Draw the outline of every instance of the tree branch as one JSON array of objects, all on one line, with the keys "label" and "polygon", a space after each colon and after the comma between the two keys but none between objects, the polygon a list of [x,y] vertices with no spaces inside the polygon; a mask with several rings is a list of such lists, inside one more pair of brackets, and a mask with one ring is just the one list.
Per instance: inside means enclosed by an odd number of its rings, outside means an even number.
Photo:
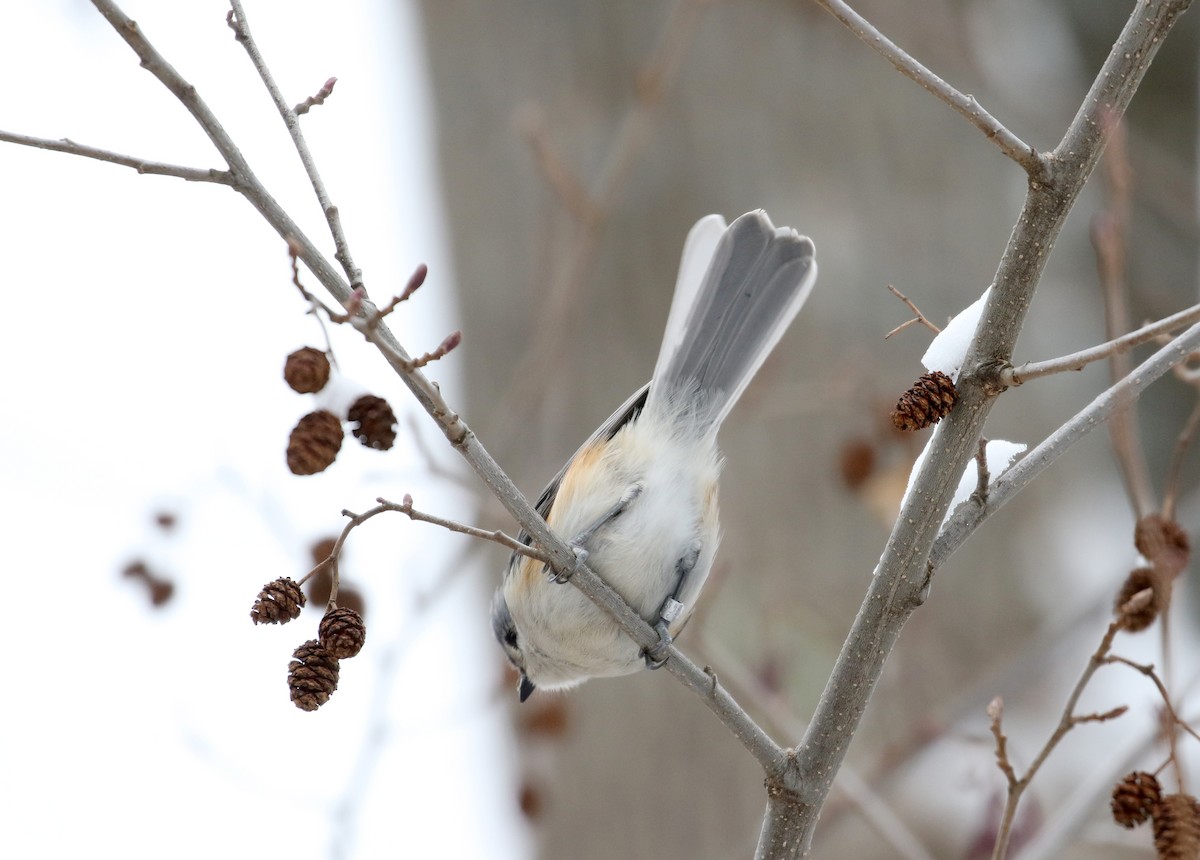
[{"label": "tree branch", "polygon": [[1200,305],[1195,305],[1122,336],[1090,348],[1064,356],[1039,362],[1027,362],[1017,367],[1006,367],[999,372],[999,381],[1006,386],[1018,386],[1030,380],[1061,372],[1080,370],[1088,364],[1115,354],[1126,352],[1134,347],[1154,339],[1162,334],[1170,332],[1200,320]]},{"label": "tree branch", "polygon": [[[227,18],[227,22],[244,48],[276,107],[288,131],[326,219],[336,250],[335,257],[342,266],[352,289],[363,287],[361,270],[356,267],[351,256],[348,243],[341,224],[339,210],[332,202],[305,139],[296,110],[289,106],[267,65],[251,33],[241,0],[230,0],[232,9]],[[333,78],[325,86],[331,92]],[[310,100],[310,105],[321,102]]]},{"label": "tree branch", "polygon": [[1121,408],[1137,399],[1147,387],[1200,346],[1200,322],[1193,325],[1151,356],[1121,381],[1106,390],[1030,452],[992,482],[985,506],[961,505],[945,523],[932,549],[929,560],[930,567],[935,569],[941,566],[983,522],[1022,490],[1079,439],[1106,421]]},{"label": "tree branch", "polygon": [[75,155],[129,167],[141,174],[172,176],[189,181],[233,185],[233,176],[227,171],[189,167],[148,160],[77,143],[67,138],[56,140],[41,138],[0,130],[0,141],[35,148]]},{"label": "tree branch", "polygon": [[960,92],[922,64],[889,39],[842,0],[814,0],[889,62],[904,75],[919,84],[974,125],[1008,157],[1024,168],[1031,179],[1040,180],[1044,175],[1046,168],[1043,158],[1035,149],[1021,140],[981,106],[974,96]]},{"label": "tree branch", "polygon": [[1100,112],[1117,119],[1124,113],[1158,48],[1190,0],[1148,0],[1137,4],[1061,143],[1045,157],[1046,171],[1031,177],[1027,196],[1003,256],[958,383],[961,398],[952,413],[941,422],[930,443],[929,454],[901,512],[803,740],[769,796],[767,817],[781,816],[781,825],[764,825],[763,839],[787,839],[788,853],[770,852],[760,840],[759,857],[796,856],[807,853],[819,811],[901,629],[925,597],[931,580],[930,553],[960,476],[975,453],[987,417],[1002,387],[989,379],[1009,358],[1048,257],[1069,211],[1103,151]]}]

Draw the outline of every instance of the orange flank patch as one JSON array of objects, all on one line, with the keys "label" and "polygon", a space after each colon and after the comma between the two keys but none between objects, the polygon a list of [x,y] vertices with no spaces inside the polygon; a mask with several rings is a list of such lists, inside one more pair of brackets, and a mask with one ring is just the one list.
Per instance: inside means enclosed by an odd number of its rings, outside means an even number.
[{"label": "orange flank patch", "polygon": [[555,513],[559,510],[568,510],[580,489],[580,476],[594,480],[599,463],[608,445],[608,439],[580,451],[563,477],[547,521],[553,527],[557,526]]}]

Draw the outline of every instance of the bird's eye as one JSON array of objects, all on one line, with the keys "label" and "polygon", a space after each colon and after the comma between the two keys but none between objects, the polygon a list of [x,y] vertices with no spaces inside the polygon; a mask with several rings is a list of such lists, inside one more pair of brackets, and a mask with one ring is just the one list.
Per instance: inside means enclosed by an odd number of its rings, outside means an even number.
[{"label": "bird's eye", "polygon": [[506,646],[512,649],[517,649],[518,637],[515,627],[509,627],[504,633],[503,639]]}]

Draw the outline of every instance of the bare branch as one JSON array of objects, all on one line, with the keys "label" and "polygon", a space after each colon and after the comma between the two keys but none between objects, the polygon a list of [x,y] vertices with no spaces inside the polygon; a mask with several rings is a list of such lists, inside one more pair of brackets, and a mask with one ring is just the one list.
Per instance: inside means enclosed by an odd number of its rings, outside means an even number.
[{"label": "bare branch", "polygon": [[1004,154],[1025,169],[1032,179],[1040,181],[1046,171],[1044,157],[1010,131],[978,103],[974,96],[960,92],[919,62],[889,39],[842,0],[815,0],[863,41],[892,64],[902,74],[913,80],[964,117],[996,144]]},{"label": "bare branch", "polygon": [[[1131,328],[1126,279],[1126,252],[1132,181],[1132,171],[1128,161],[1124,128],[1117,117],[1102,109],[1096,118],[1102,133],[1108,136],[1110,143],[1103,164],[1108,194],[1105,208],[1094,217],[1090,231],[1095,252],[1098,277],[1104,294],[1106,334],[1111,341]],[[1116,460],[1132,506],[1139,517],[1152,511],[1154,495],[1138,423],[1131,405],[1118,411],[1109,425],[1109,433]],[[1110,382],[1114,382],[1130,373],[1131,358],[1123,352],[1114,352],[1109,355]]]},{"label": "bare branch", "polygon": [[1061,372],[1081,370],[1090,363],[1121,353],[1200,320],[1200,303],[1131,332],[1093,347],[1060,357],[1038,362],[1027,362],[1017,367],[1009,367],[1000,371],[1000,381],[1007,386],[1018,386],[1030,380]]},{"label": "bare branch", "polygon": [[1099,722],[1118,717],[1127,710],[1127,706],[1120,706],[1102,714],[1076,715],[1075,711],[1080,697],[1098,668],[1105,664],[1115,636],[1123,627],[1119,619],[1110,623],[1098,647],[1091,657],[1068,698],[1056,727],[1024,774],[1018,779],[1007,757],[1005,736],[1000,732],[1001,709],[998,697],[988,708],[993,734],[996,738],[998,763],[1008,782],[1008,792],[992,855],[993,860],[1002,860],[1006,857],[1017,807],[1024,792],[1051,753],[1073,728],[1086,722]]},{"label": "bare branch", "polygon": [[962,506],[944,523],[930,554],[928,563],[935,568],[940,567],[984,521],[1009,501],[1077,441],[1107,420],[1126,403],[1136,400],[1146,388],[1200,346],[1200,323],[1196,323],[1151,356],[1126,377],[1100,395],[992,482],[986,507]]},{"label": "bare branch", "polygon": [[[354,264],[340,220],[340,213],[332,202],[309,149],[296,113],[287,103],[252,36],[241,0],[230,0],[232,10],[227,16],[227,22],[246,51],[277,109],[290,135],[325,217],[336,248],[335,259],[341,264],[352,289],[362,288],[362,272]],[[332,91],[333,78],[325,84]]]},{"label": "bare branch", "polygon": [[942,330],[929,320],[911,300],[903,294],[893,284],[888,284],[887,288],[913,312],[914,318],[909,320],[893,329],[885,335],[885,339],[915,324],[922,324],[936,334]]},{"label": "bare branch", "polygon": [[413,520],[437,525],[447,530],[500,544],[510,550],[546,563],[550,561],[547,554],[516,539],[498,530],[485,530],[422,512],[414,508],[411,495],[406,494],[398,505],[381,497],[376,499],[380,509],[396,511],[404,514]]},{"label": "bare branch", "polygon": [[147,160],[78,143],[66,138],[54,140],[13,133],[0,130],[0,141],[40,149],[75,155],[129,167],[141,174],[172,176],[189,181],[233,185],[233,177],[230,172],[213,169],[196,168]]},{"label": "bare branch", "polygon": [[1179,716],[1173,705],[1168,691],[1152,665],[1138,663],[1118,655],[1110,655],[1104,661],[1109,664],[1119,664],[1127,666],[1151,679],[1159,693],[1169,717],[1173,724],[1189,734],[1198,741],[1200,741],[1200,733]]},{"label": "bare branch", "polygon": [[1200,397],[1198,397],[1191,414],[1177,437],[1164,483],[1162,510],[1162,516],[1169,520],[1173,519],[1186,455],[1200,426]]},{"label": "bare branch", "polygon": [[[759,857],[796,856],[806,853],[832,774],[842,761],[888,657],[906,621],[922,603],[935,568],[930,559],[953,493],[976,448],[984,426],[1002,386],[988,385],[988,370],[1008,361],[1045,266],[1073,204],[1103,151],[1105,140],[1098,118],[1101,111],[1116,118],[1124,113],[1160,45],[1191,0],[1160,0],[1136,5],[1061,142],[1043,162],[1046,169],[1029,183],[1026,199],[1013,229],[958,380],[959,403],[933,434],[923,466],[917,474],[805,734],[786,770],[776,778],[769,777],[768,816],[779,820],[764,826],[759,845]],[[973,513],[993,509],[1000,485],[995,481],[987,508],[962,506]],[[1175,348],[1163,361],[1164,369],[1182,358]],[[1175,340],[1200,338],[1200,324]],[[1145,380],[1132,379],[1130,386],[1143,385]],[[1031,157],[1020,155],[1034,169]]]}]

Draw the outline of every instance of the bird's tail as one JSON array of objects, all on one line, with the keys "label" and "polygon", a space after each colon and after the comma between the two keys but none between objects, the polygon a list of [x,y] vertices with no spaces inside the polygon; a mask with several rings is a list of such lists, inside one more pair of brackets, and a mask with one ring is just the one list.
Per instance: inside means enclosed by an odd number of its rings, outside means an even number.
[{"label": "bird's tail", "polygon": [[688,405],[700,433],[716,431],[807,299],[816,278],[815,248],[810,239],[789,228],[775,228],[764,211],[758,210],[739,217],[728,227],[719,215],[706,216],[692,228],[685,243],[673,301],[646,403],[647,413]]}]

